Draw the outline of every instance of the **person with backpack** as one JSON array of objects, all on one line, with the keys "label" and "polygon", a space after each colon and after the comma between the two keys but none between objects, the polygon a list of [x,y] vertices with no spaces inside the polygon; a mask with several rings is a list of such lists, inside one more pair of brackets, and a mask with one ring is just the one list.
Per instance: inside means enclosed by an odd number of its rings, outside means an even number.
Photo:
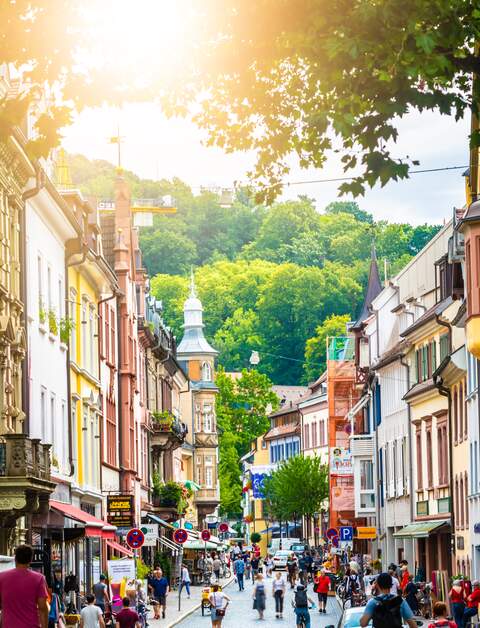
[{"label": "person with backpack", "polygon": [[446,604],[443,602],[436,602],[433,607],[433,619],[434,621],[428,624],[428,628],[456,628],[457,624],[453,621],[448,619],[448,612]]},{"label": "person with backpack", "polygon": [[413,613],[406,601],[397,595],[393,595],[390,591],[392,587],[392,576],[388,573],[380,573],[375,581],[380,594],[368,601],[364,613],[360,619],[360,627],[365,628],[372,619],[373,628],[402,628],[404,621],[411,628],[417,628],[416,622],[413,618]]},{"label": "person with backpack", "polygon": [[314,602],[308,596],[306,588],[303,584],[299,584],[296,589],[294,598],[294,602],[295,606],[294,611],[296,615],[296,624],[301,625],[303,620],[304,628],[310,628],[311,623],[310,625],[309,602],[313,608],[315,606]]}]

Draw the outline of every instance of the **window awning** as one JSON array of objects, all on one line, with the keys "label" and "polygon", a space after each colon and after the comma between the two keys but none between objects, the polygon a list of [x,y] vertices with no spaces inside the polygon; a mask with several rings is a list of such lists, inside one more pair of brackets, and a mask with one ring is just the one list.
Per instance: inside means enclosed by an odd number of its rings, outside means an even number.
[{"label": "window awning", "polygon": [[393,536],[397,538],[427,538],[430,533],[445,525],[450,525],[450,520],[446,519],[444,520],[439,520],[419,522],[409,524],[400,530],[394,533]]},{"label": "window awning", "polygon": [[156,523],[165,527],[169,529],[173,530],[176,528],[171,524],[169,523],[157,516],[151,513],[147,513],[147,517]]},{"label": "window awning", "polygon": [[107,539],[106,544],[108,546],[115,551],[116,551],[129,557],[133,557],[133,553],[134,552],[129,549],[114,541],[108,540]]},{"label": "window awning", "polygon": [[115,536],[116,527],[111,525],[107,522],[97,518],[94,516],[72,505],[52,500],[50,500],[50,507],[59,512],[68,518],[81,523],[85,524],[85,537],[99,537],[113,540]]},{"label": "window awning", "polygon": [[219,549],[219,545],[216,544],[209,541],[206,544],[204,541],[197,539],[189,539],[183,544],[183,548],[189,550],[197,550],[202,551],[206,549],[209,550]]}]

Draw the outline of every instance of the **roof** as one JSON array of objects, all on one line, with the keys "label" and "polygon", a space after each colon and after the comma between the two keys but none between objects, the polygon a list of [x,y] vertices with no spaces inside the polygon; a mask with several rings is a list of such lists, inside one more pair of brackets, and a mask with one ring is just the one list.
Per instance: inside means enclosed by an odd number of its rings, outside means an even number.
[{"label": "roof", "polygon": [[363,304],[357,320],[352,326],[353,329],[359,327],[363,321],[364,321],[371,315],[370,308],[373,301],[382,291],[383,289],[379,274],[376,255],[375,246],[372,244],[370,268],[366,292]]},{"label": "roof", "polygon": [[115,233],[115,211],[100,211],[100,221],[102,232],[102,245],[104,256],[113,269],[115,261],[114,259]]},{"label": "roof", "polygon": [[445,299],[439,303],[437,303],[425,311],[423,315],[418,318],[415,322],[402,332],[401,331],[400,336],[406,337],[426,323],[435,318],[439,315],[449,307],[453,301],[452,297],[450,296]]},{"label": "roof", "polygon": [[294,402],[290,401],[288,404],[286,403],[279,408],[279,409],[272,413],[268,415],[271,418],[288,414],[298,412],[298,403],[302,400],[299,398]]},{"label": "roof", "polygon": [[422,382],[416,384],[408,390],[406,394],[403,396],[403,400],[408,400],[418,395],[433,389],[436,387],[432,377]]},{"label": "roof", "polygon": [[305,386],[274,385],[273,384],[272,390],[277,396],[281,401],[290,402],[297,401],[301,398],[309,393],[309,388]]},{"label": "roof", "polygon": [[186,329],[183,337],[180,343],[177,347],[177,356],[188,354],[217,354],[218,352],[209,344],[204,335],[202,328],[196,327]]},{"label": "roof", "polygon": [[300,431],[300,423],[293,424],[283,425],[271,428],[265,435],[264,438],[266,441],[284,437],[298,434]]},{"label": "roof", "polygon": [[373,365],[373,369],[377,369],[382,368],[404,356],[410,345],[410,343],[405,339],[403,339],[398,342],[392,347],[381,355],[378,361]]}]

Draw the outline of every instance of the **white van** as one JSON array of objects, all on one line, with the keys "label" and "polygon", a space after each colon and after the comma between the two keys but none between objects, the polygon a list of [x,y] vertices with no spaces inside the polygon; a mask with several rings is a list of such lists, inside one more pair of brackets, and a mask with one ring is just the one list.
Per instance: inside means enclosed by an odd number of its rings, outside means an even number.
[{"label": "white van", "polygon": [[301,543],[301,540],[297,538],[275,538],[271,540],[271,544],[268,549],[269,549],[269,553],[273,554],[280,549],[285,550],[290,550],[291,546],[297,544]]}]

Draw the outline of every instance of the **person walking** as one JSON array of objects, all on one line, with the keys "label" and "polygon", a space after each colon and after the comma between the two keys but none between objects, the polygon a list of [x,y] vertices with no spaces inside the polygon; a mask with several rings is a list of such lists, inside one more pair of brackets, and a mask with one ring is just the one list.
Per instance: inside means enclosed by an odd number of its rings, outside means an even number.
[{"label": "person walking", "polygon": [[397,595],[391,594],[392,584],[392,577],[390,573],[380,573],[376,580],[377,587],[379,591],[379,595],[368,601],[363,614],[360,619],[360,624],[361,628],[365,628],[372,619],[373,628],[402,628],[404,622],[408,624],[409,628],[417,628],[416,622],[413,618],[413,614],[407,602]]},{"label": "person walking", "polygon": [[148,586],[153,595],[155,601],[154,606],[154,619],[160,619],[160,609],[162,612],[162,618],[165,618],[166,610],[166,601],[169,591],[169,587],[168,580],[163,575],[163,573],[159,566],[156,566],[152,577],[148,579]]},{"label": "person walking", "polygon": [[253,555],[251,559],[251,566],[252,582],[254,582],[259,572],[260,560],[257,556]]},{"label": "person walking", "polygon": [[295,554],[291,553],[287,560],[287,565],[288,579],[290,583],[292,589],[294,589],[296,580],[297,568],[298,563]]},{"label": "person walking", "polygon": [[461,579],[453,580],[452,588],[450,589],[449,596],[452,607],[452,611],[455,622],[458,628],[463,628],[463,618],[465,607],[465,601],[464,592]]},{"label": "person walking", "polygon": [[417,615],[419,611],[419,605],[417,597],[418,590],[417,586],[413,580],[413,577],[410,573],[408,582],[404,588],[402,585],[402,590],[405,598],[413,613]]},{"label": "person walking", "polygon": [[99,580],[93,587],[93,593],[95,597],[95,605],[99,607],[104,614],[105,612],[105,606],[109,601],[108,592],[108,588],[106,584],[106,578],[104,574],[101,574]]},{"label": "person walking", "polygon": [[134,609],[130,608],[130,600],[127,596],[122,599],[122,610],[116,614],[116,628],[141,628],[141,623],[140,618],[138,614]]},{"label": "person walking", "polygon": [[398,595],[399,590],[400,586],[400,583],[396,575],[397,573],[397,567],[393,564],[394,563],[390,564],[388,568],[388,572],[390,575],[392,579],[392,585],[390,593],[395,596]]},{"label": "person walking", "polygon": [[223,591],[219,591],[220,587],[218,583],[217,583],[212,586],[212,591],[209,596],[209,600],[211,607],[211,619],[213,628],[220,628],[224,615],[225,617],[226,610],[231,600]]},{"label": "person walking", "polygon": [[244,558],[245,570],[245,578],[250,581],[251,577],[252,568],[251,565],[251,558],[249,554],[247,553]]},{"label": "person walking", "polygon": [[181,594],[182,589],[185,588],[187,592],[187,598],[190,599],[190,588],[191,580],[187,566],[184,564],[182,564],[181,574],[181,578],[180,593]]},{"label": "person walking", "polygon": [[471,594],[467,598],[467,607],[464,611],[463,620],[465,626],[471,618],[478,614],[478,610],[480,603],[480,581],[474,580],[472,583],[472,590]]},{"label": "person walking", "polygon": [[219,582],[222,565],[221,561],[218,555],[214,555],[212,565],[214,574],[217,582]]},{"label": "person walking", "polygon": [[274,567],[272,555],[268,554],[265,560],[265,565],[266,577],[268,578],[272,578],[273,567],[273,565]]},{"label": "person walking", "polygon": [[276,618],[283,618],[283,614],[284,598],[286,591],[286,585],[285,581],[281,572],[277,572],[273,581],[272,589],[275,602],[275,606]]},{"label": "person walking", "polygon": [[0,573],[0,607],[2,611],[2,627],[7,628],[47,628],[49,612],[47,602],[48,592],[45,577],[36,571],[31,570],[30,566],[33,558],[33,551],[30,545],[19,545],[15,551],[15,567]]},{"label": "person walking", "polygon": [[245,563],[239,555],[233,563],[233,571],[238,583],[239,587],[239,591],[244,591],[244,583]]},{"label": "person walking", "polygon": [[263,580],[263,574],[257,573],[252,595],[254,601],[253,606],[254,610],[258,611],[260,621],[264,619],[264,613],[266,606],[266,595],[265,586]]},{"label": "person walking", "polygon": [[410,580],[410,574],[408,568],[408,561],[404,560],[402,560],[399,564],[401,576],[400,583],[400,587],[403,593],[405,594],[406,589]]},{"label": "person walking", "polygon": [[456,623],[448,619],[448,610],[446,604],[442,602],[436,602],[433,606],[432,613],[433,611],[433,622],[428,624],[428,628],[456,628]]},{"label": "person walking", "polygon": [[80,614],[80,628],[105,628],[105,625],[102,611],[99,606],[95,604],[95,596],[92,594],[88,594],[86,597],[87,605],[82,610]]},{"label": "person walking", "polygon": [[319,613],[326,613],[328,597],[328,593],[331,587],[331,580],[326,574],[324,570],[321,570],[314,579],[314,591],[318,594],[319,609]]}]

